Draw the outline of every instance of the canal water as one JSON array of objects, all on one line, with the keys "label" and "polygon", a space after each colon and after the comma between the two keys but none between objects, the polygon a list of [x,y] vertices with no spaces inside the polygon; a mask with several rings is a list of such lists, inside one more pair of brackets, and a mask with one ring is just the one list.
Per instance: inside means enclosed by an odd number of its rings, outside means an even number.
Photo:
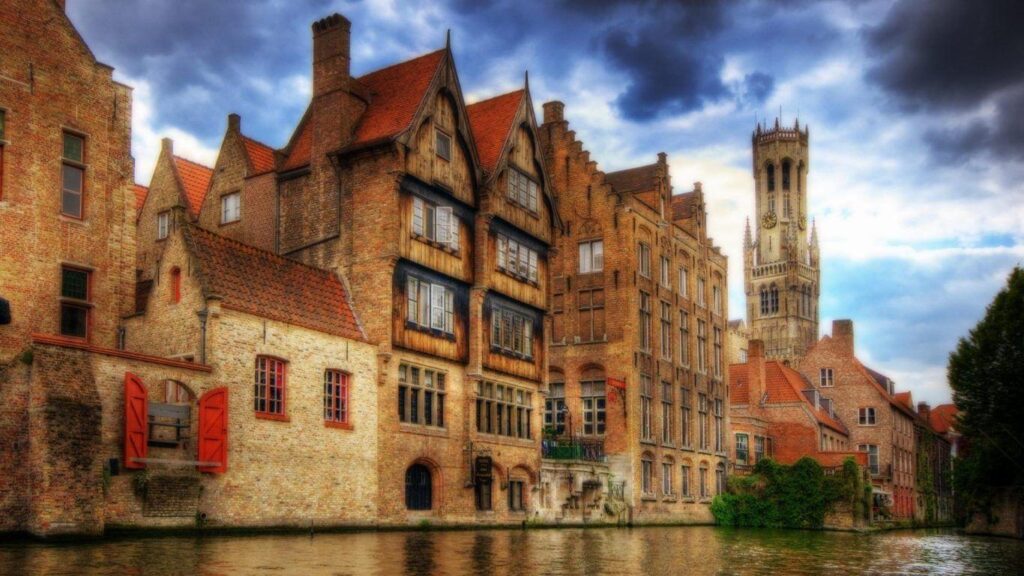
[{"label": "canal water", "polygon": [[1024,573],[1024,541],[962,536],[949,531],[906,531],[872,534],[728,529],[709,527],[651,528],[368,533],[118,539],[72,544],[52,544],[22,541],[0,542],[0,574],[133,575],[345,575],[567,575],[571,576],[620,575],[842,575],[863,574],[1014,575]]}]

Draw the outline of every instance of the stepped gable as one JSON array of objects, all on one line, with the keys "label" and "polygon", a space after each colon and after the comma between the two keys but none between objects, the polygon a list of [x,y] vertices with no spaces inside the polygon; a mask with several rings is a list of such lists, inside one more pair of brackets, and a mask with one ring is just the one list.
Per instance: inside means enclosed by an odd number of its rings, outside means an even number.
[{"label": "stepped gable", "polygon": [[186,224],[183,229],[186,245],[195,259],[200,282],[206,295],[220,297],[224,307],[261,317],[357,340],[365,339],[353,309],[345,286],[336,275],[218,235],[191,224]]},{"label": "stepped gable", "polygon": [[174,160],[174,165],[182,185],[190,215],[194,217],[198,215],[200,211],[207,192],[208,192],[214,171],[208,167],[175,155]]},{"label": "stepped gable", "polygon": [[488,174],[493,173],[514,128],[513,124],[526,90],[520,89],[469,105],[466,109],[478,152],[481,166]]}]

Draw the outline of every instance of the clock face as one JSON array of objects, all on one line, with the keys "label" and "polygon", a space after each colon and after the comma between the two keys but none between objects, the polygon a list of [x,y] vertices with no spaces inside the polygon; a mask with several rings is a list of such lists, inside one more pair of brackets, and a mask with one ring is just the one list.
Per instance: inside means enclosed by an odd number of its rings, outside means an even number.
[{"label": "clock face", "polygon": [[801,214],[799,217],[799,221],[798,222],[800,231],[801,230],[805,230],[806,228],[807,220],[805,215]]},{"label": "clock face", "polygon": [[777,217],[774,212],[768,212],[763,215],[761,222],[763,227],[767,229],[771,229],[776,225],[777,221]]}]

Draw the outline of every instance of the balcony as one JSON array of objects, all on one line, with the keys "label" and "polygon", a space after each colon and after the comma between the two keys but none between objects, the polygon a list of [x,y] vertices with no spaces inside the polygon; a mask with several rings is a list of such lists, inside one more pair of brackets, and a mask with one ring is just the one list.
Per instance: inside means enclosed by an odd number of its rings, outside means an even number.
[{"label": "balcony", "polygon": [[574,460],[594,462],[606,462],[603,439],[559,438],[561,439],[546,439],[542,441],[542,458],[552,460]]}]

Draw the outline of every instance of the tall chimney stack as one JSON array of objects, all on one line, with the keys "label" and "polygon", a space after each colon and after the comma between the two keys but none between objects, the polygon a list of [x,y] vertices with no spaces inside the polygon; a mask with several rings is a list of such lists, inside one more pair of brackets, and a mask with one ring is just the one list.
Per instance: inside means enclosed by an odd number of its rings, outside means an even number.
[{"label": "tall chimney stack", "polygon": [[311,144],[311,161],[314,167],[327,163],[327,154],[349,143],[356,114],[349,91],[352,81],[350,74],[350,42],[351,22],[340,14],[335,13],[317,21],[312,25],[313,55],[313,72],[311,114],[313,137]]},{"label": "tall chimney stack", "polygon": [[833,321],[832,338],[843,351],[852,357],[855,353],[854,338],[854,328],[853,321],[848,319],[839,319]]}]

